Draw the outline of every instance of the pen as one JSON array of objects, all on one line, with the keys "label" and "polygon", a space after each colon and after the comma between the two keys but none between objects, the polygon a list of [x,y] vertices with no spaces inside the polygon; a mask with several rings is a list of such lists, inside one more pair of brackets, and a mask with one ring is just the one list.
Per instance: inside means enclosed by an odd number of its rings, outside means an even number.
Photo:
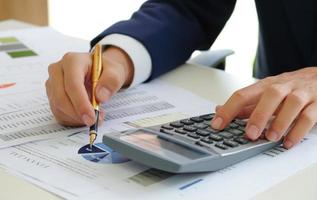
[{"label": "pen", "polygon": [[91,126],[90,125],[89,136],[89,140],[90,148],[91,150],[96,139],[98,130],[99,110],[99,105],[96,99],[95,94],[95,89],[101,73],[102,68],[101,57],[101,45],[99,44],[97,44],[93,52],[93,59],[91,75],[92,90],[91,97],[91,102],[94,109],[96,118],[96,122]]}]

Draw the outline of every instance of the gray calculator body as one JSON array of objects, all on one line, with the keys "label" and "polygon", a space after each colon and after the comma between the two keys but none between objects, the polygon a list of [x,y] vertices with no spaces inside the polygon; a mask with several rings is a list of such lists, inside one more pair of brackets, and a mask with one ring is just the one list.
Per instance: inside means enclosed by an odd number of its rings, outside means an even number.
[{"label": "gray calculator body", "polygon": [[103,135],[103,142],[116,151],[133,160],[154,168],[174,173],[185,173],[215,171],[224,168],[268,150],[280,144],[282,142],[271,142],[264,139],[260,139],[251,142],[243,138],[245,122],[240,120],[232,122],[227,129],[220,131],[213,130],[209,125],[214,114],[209,114],[173,122],[157,126],[107,134]]}]

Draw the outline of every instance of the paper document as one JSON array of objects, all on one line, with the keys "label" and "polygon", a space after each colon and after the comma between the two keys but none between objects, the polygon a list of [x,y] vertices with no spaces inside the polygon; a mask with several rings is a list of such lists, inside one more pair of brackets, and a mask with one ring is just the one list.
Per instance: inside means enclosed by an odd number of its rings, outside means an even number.
[{"label": "paper document", "polygon": [[[3,110],[0,114],[0,148],[21,144],[32,141],[39,140],[48,139],[61,136],[65,136],[87,130],[87,127],[77,128],[72,128],[59,125],[54,118],[49,108],[48,101],[45,97],[44,91],[37,90],[26,93],[11,95],[6,95],[6,97],[0,100],[0,110]],[[163,114],[189,110],[196,110],[203,106],[209,106],[205,113],[209,112],[212,108],[212,104],[183,90],[169,85],[159,81],[141,85],[130,90],[122,91],[117,94],[107,103],[101,106],[106,110],[105,123],[100,128],[113,126],[121,122],[134,120]],[[186,99],[194,102],[189,109],[187,102],[182,99]],[[178,96],[173,96],[175,94]]]},{"label": "paper document", "polygon": [[104,123],[100,126],[98,136],[93,150],[87,149],[88,136],[86,127],[76,128],[65,127],[58,124],[51,113],[45,91],[44,83],[47,78],[47,65],[58,60],[68,51],[89,51],[89,42],[64,36],[49,28],[37,28],[14,31],[0,32],[0,149],[0,167],[54,194],[66,199],[82,200],[91,199],[97,200],[110,199],[147,199],[156,200],[167,199],[180,200],[193,199],[246,200],[282,181],[297,172],[317,162],[317,131],[315,127],[300,145],[288,150],[278,147],[269,151],[222,170],[211,173],[186,174],[178,175],[149,168],[128,159],[102,143],[102,135],[116,131],[122,131],[133,128],[151,126],[193,116],[214,112],[215,105],[187,91],[160,81],[154,81],[131,89],[119,91],[108,103],[101,105],[106,112]]},{"label": "paper document", "polygon": [[[197,198],[209,200],[211,196],[215,199],[239,199],[243,200],[248,199],[285,179],[296,172],[309,166],[317,161],[315,153],[317,149],[317,136],[313,134],[309,135],[301,144],[288,151],[278,147],[267,152],[222,170],[212,173],[189,174],[177,175],[148,168],[129,160],[100,142],[100,138],[96,143],[96,149],[92,152],[84,148],[87,142],[87,134],[78,134],[70,137],[31,143],[6,149],[0,151],[0,166],[55,194],[67,199],[187,199]],[[104,129],[101,133],[105,134],[110,131],[122,131],[130,127],[123,125],[114,126],[109,130]]]}]

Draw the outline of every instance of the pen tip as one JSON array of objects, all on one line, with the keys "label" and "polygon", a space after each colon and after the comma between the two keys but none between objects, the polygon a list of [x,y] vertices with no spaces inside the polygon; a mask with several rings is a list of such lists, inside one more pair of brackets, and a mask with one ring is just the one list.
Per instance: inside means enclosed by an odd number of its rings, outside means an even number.
[{"label": "pen tip", "polygon": [[96,139],[96,133],[92,132],[91,131],[89,141],[90,149],[92,149],[94,142]]}]

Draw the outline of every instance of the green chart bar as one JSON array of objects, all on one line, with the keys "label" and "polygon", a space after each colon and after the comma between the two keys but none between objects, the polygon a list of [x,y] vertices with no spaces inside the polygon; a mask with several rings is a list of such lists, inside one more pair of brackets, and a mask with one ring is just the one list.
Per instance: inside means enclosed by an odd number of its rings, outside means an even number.
[{"label": "green chart bar", "polygon": [[12,58],[19,58],[24,57],[35,56],[37,55],[34,51],[30,50],[22,50],[24,51],[20,51],[8,52],[6,53]]}]

